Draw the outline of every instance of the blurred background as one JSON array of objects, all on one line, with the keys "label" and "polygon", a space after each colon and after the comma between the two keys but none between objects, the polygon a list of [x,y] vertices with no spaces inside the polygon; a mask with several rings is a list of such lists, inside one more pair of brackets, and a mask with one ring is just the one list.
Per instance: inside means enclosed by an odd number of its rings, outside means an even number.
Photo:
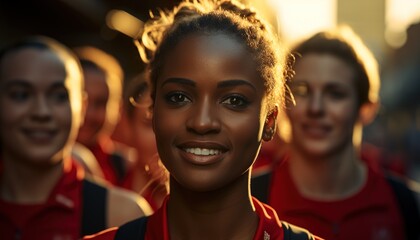
[{"label": "blurred background", "polygon": [[[291,43],[308,36],[317,31],[343,23],[350,25],[362,38],[375,55],[380,65],[382,81],[381,99],[383,104],[375,122],[365,129],[364,141],[383,150],[379,153],[383,165],[420,181],[420,0],[257,0],[241,0],[260,10],[275,28],[286,43]],[[29,34],[39,34],[52,37],[72,48],[83,45],[93,45],[108,52],[116,57],[124,68],[126,79],[131,79],[143,70],[144,66],[132,41],[142,30],[143,22],[148,19],[150,11],[156,13],[158,8],[169,8],[177,4],[180,0],[44,0],[34,1],[12,0],[0,0],[0,47]]]}]

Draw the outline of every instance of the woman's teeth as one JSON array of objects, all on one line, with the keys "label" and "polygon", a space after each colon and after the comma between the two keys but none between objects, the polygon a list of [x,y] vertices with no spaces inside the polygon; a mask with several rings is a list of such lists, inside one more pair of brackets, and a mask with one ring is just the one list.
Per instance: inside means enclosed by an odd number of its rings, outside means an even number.
[{"label": "woman's teeth", "polygon": [[212,155],[216,155],[221,154],[221,151],[216,149],[197,148],[196,148],[186,148],[185,151],[189,153],[191,153],[197,155],[201,155],[205,156]]}]

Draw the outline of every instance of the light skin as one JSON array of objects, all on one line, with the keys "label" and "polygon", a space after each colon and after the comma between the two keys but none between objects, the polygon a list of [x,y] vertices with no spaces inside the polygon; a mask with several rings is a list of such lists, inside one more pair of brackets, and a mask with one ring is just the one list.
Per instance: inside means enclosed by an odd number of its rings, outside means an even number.
[{"label": "light skin", "polygon": [[165,56],[163,69],[157,80],[154,106],[153,125],[156,136],[160,158],[171,174],[170,187],[171,195],[168,204],[169,228],[171,239],[252,239],[257,227],[258,218],[254,211],[249,195],[249,169],[259,150],[262,140],[272,139],[265,133],[274,126],[276,114],[268,113],[264,83],[255,70],[256,66],[251,56],[237,40],[225,34],[200,35],[187,35]]},{"label": "light skin", "polygon": [[[82,102],[80,81],[70,78],[61,58],[51,50],[42,50],[30,48],[24,48],[7,54],[0,64],[0,95],[0,135],[2,144],[1,157],[4,170],[1,175],[0,184],[0,199],[18,204],[41,204],[46,201],[57,182],[62,176],[63,170],[70,162],[70,148],[73,143],[79,124],[78,120],[81,112],[74,107],[77,101]],[[151,213],[149,206],[144,199],[139,199],[132,193],[111,188],[108,192],[107,219],[109,227],[118,225],[140,216]]]},{"label": "light skin", "polygon": [[[4,168],[10,170],[4,172],[2,184],[8,188],[2,188],[2,195],[4,199],[23,203],[32,202],[43,202],[47,197],[50,190],[61,175],[63,167],[61,163],[68,149],[62,147],[68,144],[72,123],[72,113],[68,93],[72,89],[68,88],[66,73],[63,63],[54,53],[48,50],[40,50],[26,48],[13,53],[1,62],[1,78],[0,82],[2,86],[1,101],[1,127],[2,157]],[[36,177],[37,181],[33,181]]]},{"label": "light skin", "polygon": [[132,116],[128,119],[130,127],[130,132],[132,132],[128,135],[132,138],[131,141],[139,152],[143,161],[140,161],[143,165],[149,161],[149,159],[156,155],[157,153],[156,141],[152,126],[152,113],[151,109],[152,103],[150,88],[145,82],[138,85],[141,89],[139,94],[140,98],[136,100],[136,105],[133,110]]},{"label": "light skin", "polygon": [[99,138],[102,133],[104,125],[106,121],[107,104],[109,97],[109,90],[108,86],[106,82],[106,78],[105,74],[101,71],[94,69],[84,69],[85,86],[85,90],[88,96],[88,102],[84,120],[84,124],[81,126],[77,140],[79,142],[86,146],[91,147],[97,144]]},{"label": "light skin", "polygon": [[359,106],[353,70],[350,65],[338,58],[328,54],[308,53],[298,60],[295,66],[296,75],[292,81],[291,88],[296,100],[296,106],[289,106],[287,112],[291,125],[292,132],[290,168],[292,177],[301,193],[307,197],[322,200],[332,200],[341,199],[356,193],[365,183],[367,176],[366,167],[359,159],[356,147],[353,143],[354,130],[362,126],[361,113]]},{"label": "light skin", "polygon": [[136,192],[143,194],[146,190],[151,189],[154,201],[160,206],[169,191],[168,180],[168,174],[166,169],[162,165],[158,155],[155,136],[152,125],[152,114],[151,107],[152,105],[151,90],[146,82],[141,82],[137,84],[138,91],[132,95],[137,95],[134,105],[133,111],[131,116],[126,116],[122,118],[129,122],[126,125],[130,134],[126,134],[129,138],[129,143],[133,144],[137,151],[137,160],[135,164],[132,185],[132,189]]}]

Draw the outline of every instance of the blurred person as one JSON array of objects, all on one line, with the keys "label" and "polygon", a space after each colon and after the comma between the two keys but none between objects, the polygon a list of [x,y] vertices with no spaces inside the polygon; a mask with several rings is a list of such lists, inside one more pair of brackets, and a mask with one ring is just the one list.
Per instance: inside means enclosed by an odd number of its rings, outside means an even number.
[{"label": "blurred person", "polygon": [[[112,140],[111,136],[118,121],[120,116],[122,96],[122,89],[124,76],[122,68],[116,59],[109,54],[95,47],[89,46],[79,47],[74,49],[81,63],[84,75],[85,83],[85,89],[88,101],[84,121],[80,128],[77,138],[77,142],[88,148],[94,155],[100,167],[101,172],[99,176],[103,176],[106,180],[114,185],[120,186],[122,183],[132,162],[130,159],[130,148],[121,143]],[[92,160],[83,162],[93,172],[98,172],[90,168]],[[78,149],[75,149],[76,154]]]},{"label": "blurred person", "polygon": [[43,239],[79,239],[84,235],[93,233],[112,226],[118,226],[132,219],[152,213],[150,207],[144,199],[125,190],[107,187],[98,184],[85,177],[83,169],[71,159],[71,149],[76,137],[79,126],[83,120],[82,113],[85,107],[82,72],[78,60],[69,49],[52,39],[40,36],[30,37],[5,48],[0,53],[0,164],[0,231],[1,239]]},{"label": "blurred person", "polygon": [[277,110],[285,83],[282,77],[283,63],[280,48],[269,26],[262,21],[254,11],[234,1],[206,1],[184,1],[172,11],[162,11],[160,16],[147,22],[139,48],[143,57],[150,51],[149,65],[153,100],[153,128],[155,133],[159,155],[170,174],[170,193],[159,210],[153,216],[138,219],[119,228],[115,228],[85,239],[127,239],[131,238],[152,239],[277,239],[319,239],[302,229],[297,231],[291,230],[290,225],[284,222],[280,222],[272,208],[251,197],[249,189],[250,167],[255,160],[262,142],[271,140],[275,131]]},{"label": "blurred person", "polygon": [[275,168],[272,176],[268,199],[268,203],[276,210],[280,218],[303,227],[325,239],[418,239],[420,227],[419,209],[414,194],[404,182],[383,172],[368,160],[361,159],[360,149],[362,138],[362,127],[374,120],[379,104],[378,96],[380,81],[377,63],[372,54],[358,37],[349,27],[344,26],[335,30],[320,32],[297,45],[292,51],[296,58],[293,67],[295,74],[288,84],[294,96],[296,104],[287,106],[286,111],[291,130],[288,152]]},{"label": "blurred person", "polygon": [[152,107],[151,88],[145,72],[142,72],[128,83],[125,92],[124,103],[120,121],[116,129],[118,132],[118,140],[136,149],[135,160],[133,167],[129,170],[122,186],[126,188],[134,191],[146,198],[154,210],[157,210],[161,205],[169,190],[168,188],[169,178],[168,173],[164,166],[162,165],[157,152],[156,141],[152,125]]}]

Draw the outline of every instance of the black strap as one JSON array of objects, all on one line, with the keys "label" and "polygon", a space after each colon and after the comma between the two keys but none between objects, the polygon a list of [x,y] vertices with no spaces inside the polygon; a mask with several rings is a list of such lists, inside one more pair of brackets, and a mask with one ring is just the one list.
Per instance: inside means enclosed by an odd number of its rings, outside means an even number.
[{"label": "black strap", "polygon": [[252,177],[251,180],[251,192],[252,196],[256,198],[260,201],[268,204],[269,194],[269,187],[271,183],[272,173],[271,171],[270,171],[257,176]]},{"label": "black strap", "polygon": [[104,186],[102,186],[89,179],[85,178],[82,184],[82,215],[81,236],[93,234],[106,229],[106,212],[107,192],[107,188]]},{"label": "black strap", "polygon": [[122,183],[123,180],[127,173],[126,161],[122,154],[118,153],[119,152],[115,152],[110,155],[110,158],[109,158],[115,172],[116,173],[117,181],[119,184]]},{"label": "black strap", "polygon": [[144,240],[145,235],[146,231],[147,221],[148,217],[142,217],[131,221],[125,224],[118,228],[117,232],[114,239],[117,240]]},{"label": "black strap", "polygon": [[405,181],[401,178],[391,174],[387,174],[386,178],[393,190],[398,202],[399,208],[403,217],[404,225],[405,227],[406,239],[420,239],[420,220],[419,207],[417,203],[416,197],[414,193],[407,185]]},{"label": "black strap", "polygon": [[306,229],[301,228],[286,222],[282,221],[281,221],[284,234],[284,240],[313,240],[315,239],[313,235],[309,233]]}]

